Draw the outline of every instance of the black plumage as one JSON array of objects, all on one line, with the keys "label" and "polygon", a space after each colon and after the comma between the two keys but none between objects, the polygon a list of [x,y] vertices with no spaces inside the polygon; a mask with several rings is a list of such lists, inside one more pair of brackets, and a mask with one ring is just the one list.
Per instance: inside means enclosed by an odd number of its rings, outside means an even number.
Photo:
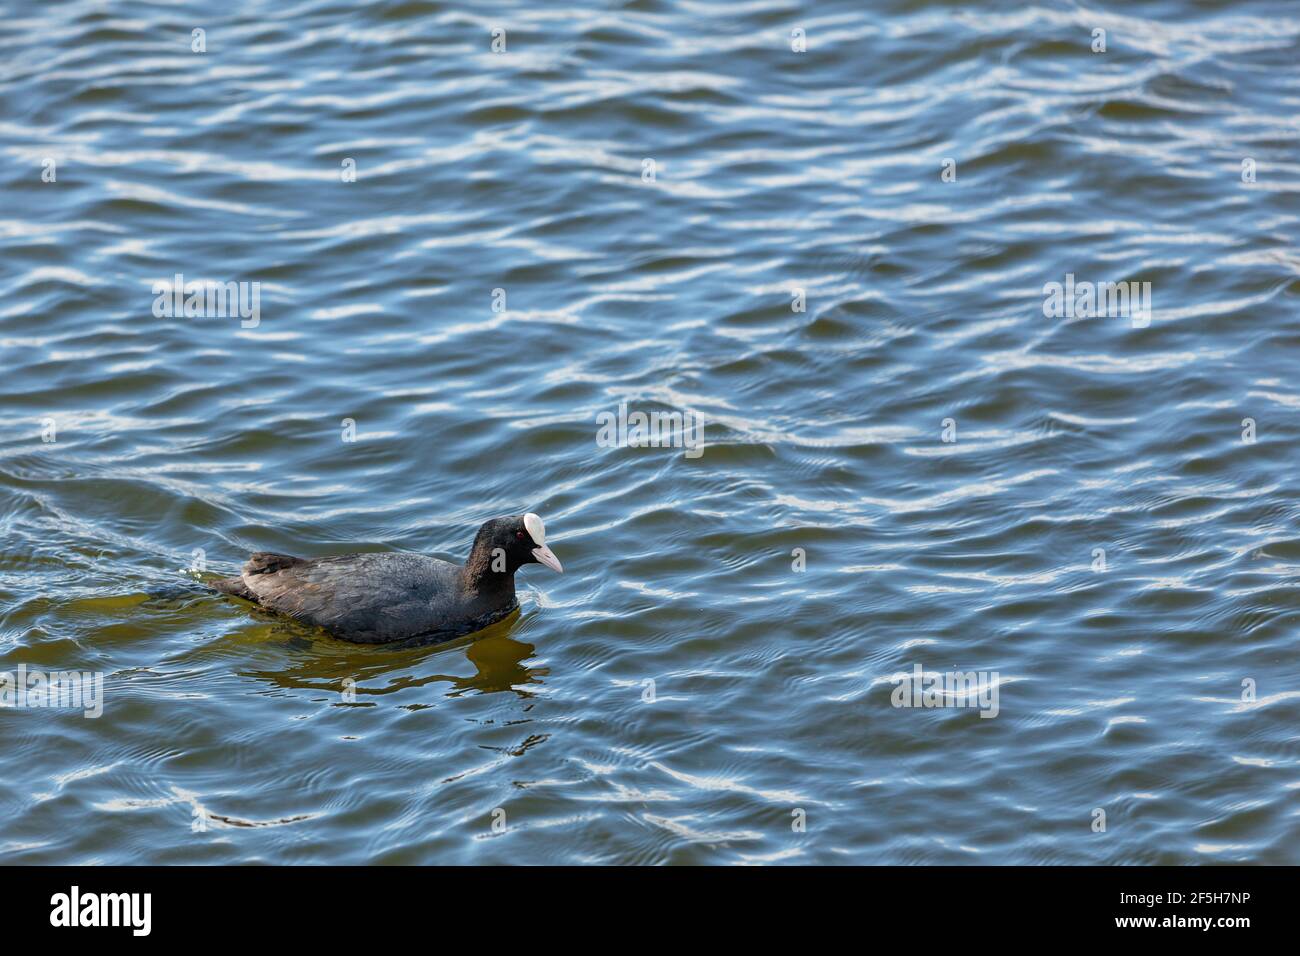
[{"label": "black plumage", "polygon": [[464,566],[413,553],[359,553],[310,559],[269,552],[253,553],[238,576],[212,582],[218,591],[250,601],[353,642],[375,644],[416,639],[431,641],[445,640],[478,630],[506,617],[518,607],[513,573],[527,563],[541,563],[561,572],[559,561],[545,544],[544,525],[535,514],[490,519],[481,526]]}]

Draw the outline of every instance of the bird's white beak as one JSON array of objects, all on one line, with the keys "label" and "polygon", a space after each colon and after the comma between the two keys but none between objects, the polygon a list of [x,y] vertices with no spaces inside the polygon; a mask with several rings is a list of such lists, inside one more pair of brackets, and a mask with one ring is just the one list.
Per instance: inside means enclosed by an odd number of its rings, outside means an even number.
[{"label": "bird's white beak", "polygon": [[544,565],[558,573],[563,573],[563,569],[560,562],[549,547],[543,545],[532,550],[532,554],[538,562]]}]

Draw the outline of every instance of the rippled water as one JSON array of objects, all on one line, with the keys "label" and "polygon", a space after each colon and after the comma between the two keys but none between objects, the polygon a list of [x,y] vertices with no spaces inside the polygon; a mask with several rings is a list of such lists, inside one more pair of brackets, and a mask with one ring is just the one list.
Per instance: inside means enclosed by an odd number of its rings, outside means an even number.
[{"label": "rippled water", "polygon": [[[679,863],[1300,863],[1298,372],[1300,12],[1289,2],[1046,4],[663,2],[582,5],[300,2],[211,5],[76,2],[11,6],[0,24],[0,357],[0,667],[104,673],[103,717],[27,707],[0,712],[0,852],[16,862]],[[399,548],[461,558],[485,517],[537,510],[567,573],[520,572],[522,613],[471,640],[414,650],[355,647],[214,595],[193,581],[232,571],[257,548],[307,555]],[[619,407],[703,415],[705,449],[602,447],[596,417]],[[999,709],[892,707],[898,677],[916,667],[996,673]],[[260,320],[155,315],[154,284],[187,280],[260,282]],[[1045,316],[1044,285],[1078,281],[1150,282],[1152,316]]]}]

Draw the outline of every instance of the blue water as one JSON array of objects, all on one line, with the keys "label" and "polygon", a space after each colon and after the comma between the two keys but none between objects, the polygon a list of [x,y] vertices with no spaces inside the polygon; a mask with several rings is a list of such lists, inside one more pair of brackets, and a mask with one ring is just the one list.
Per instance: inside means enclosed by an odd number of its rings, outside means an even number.
[{"label": "blue water", "polygon": [[[0,23],[0,667],[103,675],[103,713],[0,705],[0,856],[16,863],[1300,863],[1298,352],[1300,345],[1300,9],[1278,2],[959,4],[943,2],[518,4],[366,3],[9,4]],[[538,511],[566,574],[522,570],[519,616],[453,645],[402,650],[353,646],[204,589],[260,548],[307,556],[395,548],[461,560],[485,518]],[[702,450],[599,443],[597,417],[621,407],[703,421]],[[186,282],[259,283],[259,315],[156,315],[156,289],[180,273]],[[1044,288],[1072,283],[1149,283],[1150,313],[1054,314]],[[933,707],[894,707],[896,690],[915,669],[978,673],[988,694]]]}]

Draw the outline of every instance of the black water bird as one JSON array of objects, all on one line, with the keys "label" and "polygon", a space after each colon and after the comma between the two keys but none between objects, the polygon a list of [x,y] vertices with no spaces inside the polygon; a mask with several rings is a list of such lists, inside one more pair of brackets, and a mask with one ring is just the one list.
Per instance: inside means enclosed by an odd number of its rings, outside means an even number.
[{"label": "black water bird", "polygon": [[562,566],[545,542],[545,527],[539,515],[529,514],[488,519],[480,528],[464,566],[423,555],[408,553],[360,553],[309,559],[268,552],[253,553],[239,575],[213,582],[215,589],[323,629],[340,638],[364,644],[447,640],[479,630],[508,616],[518,607],[513,574],[525,564],[538,563],[562,573]]}]

